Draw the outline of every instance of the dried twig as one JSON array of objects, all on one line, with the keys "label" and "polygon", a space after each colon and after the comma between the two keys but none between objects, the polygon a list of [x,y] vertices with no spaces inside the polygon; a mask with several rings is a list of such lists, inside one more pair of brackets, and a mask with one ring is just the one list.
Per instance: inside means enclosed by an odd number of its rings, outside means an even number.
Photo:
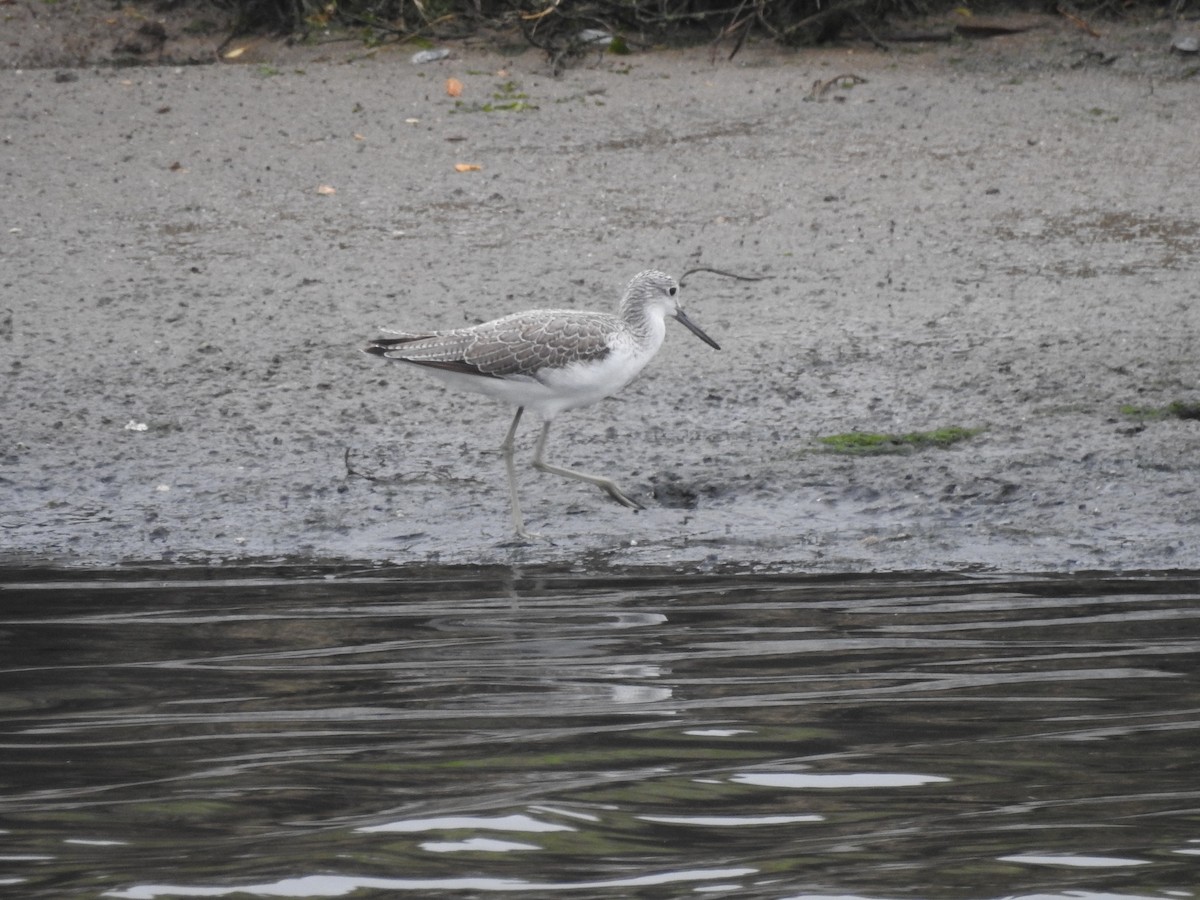
[{"label": "dried twig", "polygon": [[739,17],[749,0],[742,0],[730,18],[731,22],[720,30],[712,46],[712,61],[715,62],[717,47],[723,39],[733,34],[740,26],[745,25],[745,29],[739,36],[728,58],[731,61],[741,47],[749,30],[750,25],[753,21],[755,14],[747,15],[744,19]]},{"label": "dried twig", "polygon": [[759,281],[768,279],[772,276],[747,276],[709,267],[697,267],[688,270],[680,276],[679,281],[681,285],[687,277],[695,273],[706,272],[743,281]]},{"label": "dried twig", "polygon": [[829,90],[835,86],[844,87],[868,83],[865,78],[852,74],[843,74],[824,81],[819,80],[814,83],[810,93],[803,99],[813,101],[823,101]]},{"label": "dried twig", "polygon": [[1056,9],[1058,13],[1082,30],[1090,36],[1096,38],[1100,38],[1101,34],[1095,30],[1092,26],[1081,17],[1075,14],[1066,8],[1064,4],[1059,4]]},{"label": "dried twig", "polygon": [[891,50],[890,46],[881,40],[874,32],[863,16],[853,9],[852,14],[854,18],[858,23],[863,32],[865,32],[869,41],[879,50],[887,52]]},{"label": "dried twig", "polygon": [[356,470],[352,465],[350,460],[351,448],[346,446],[344,456],[344,462],[347,478],[356,476],[361,477],[369,481],[376,481],[379,479],[376,476]]}]

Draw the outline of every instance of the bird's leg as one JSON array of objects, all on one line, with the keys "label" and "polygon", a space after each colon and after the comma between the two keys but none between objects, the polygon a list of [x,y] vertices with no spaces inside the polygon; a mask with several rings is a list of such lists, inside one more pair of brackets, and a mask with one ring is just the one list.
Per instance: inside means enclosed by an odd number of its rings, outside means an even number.
[{"label": "bird's leg", "polygon": [[500,447],[505,463],[508,477],[512,520],[516,534],[520,537],[527,539],[532,536],[525,528],[519,502],[514,463],[513,459],[515,434],[523,412],[523,407],[518,407],[506,436]]},{"label": "bird's leg", "polygon": [[507,455],[511,455],[513,451],[515,434],[524,410],[524,407],[518,407],[509,429],[499,449]]},{"label": "bird's leg", "polygon": [[592,484],[602,489],[615,501],[631,509],[645,509],[642,505],[622,492],[612,480],[580,471],[548,464],[542,459],[550,425],[550,421],[545,421],[537,443],[533,464],[538,470]]}]

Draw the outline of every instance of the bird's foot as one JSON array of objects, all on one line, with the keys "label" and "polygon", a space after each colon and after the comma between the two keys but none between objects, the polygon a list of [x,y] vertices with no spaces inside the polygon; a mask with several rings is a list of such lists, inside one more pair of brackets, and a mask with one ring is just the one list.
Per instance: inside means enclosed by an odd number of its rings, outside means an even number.
[{"label": "bird's foot", "polygon": [[515,522],[514,526],[512,539],[506,543],[513,545],[531,544],[546,537],[541,533],[527,530],[522,522]]},{"label": "bird's foot", "polygon": [[607,484],[601,484],[600,487],[616,502],[628,508],[636,510],[642,510],[646,508],[643,505],[622,492],[615,484],[611,482]]}]

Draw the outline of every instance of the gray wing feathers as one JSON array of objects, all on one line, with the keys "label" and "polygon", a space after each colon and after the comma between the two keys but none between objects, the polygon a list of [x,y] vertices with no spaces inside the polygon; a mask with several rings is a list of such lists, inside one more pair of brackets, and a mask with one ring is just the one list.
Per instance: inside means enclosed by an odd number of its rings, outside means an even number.
[{"label": "gray wing feathers", "polygon": [[421,335],[390,331],[395,337],[374,342],[375,352],[388,358],[500,377],[515,375],[533,375],[541,368],[560,368],[574,362],[602,359],[610,352],[609,339],[620,327],[617,318],[600,313],[585,313],[570,311],[539,311],[517,314],[473,327]]}]

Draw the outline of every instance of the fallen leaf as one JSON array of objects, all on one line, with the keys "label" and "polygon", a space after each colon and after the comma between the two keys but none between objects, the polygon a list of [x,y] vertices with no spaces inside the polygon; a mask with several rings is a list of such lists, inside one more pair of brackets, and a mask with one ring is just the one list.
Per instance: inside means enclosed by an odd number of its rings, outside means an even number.
[{"label": "fallen leaf", "polygon": [[364,141],[366,140],[365,136],[359,133],[353,133],[353,138],[357,141]]},{"label": "fallen leaf", "polygon": [[463,86],[462,82],[454,78],[449,78],[446,82],[446,91],[449,96],[453,97],[457,97],[461,95],[463,91]]},{"label": "fallen leaf", "polygon": [[247,48],[246,46],[242,46],[231,49],[224,54],[224,59],[235,59],[241,56]]},{"label": "fallen leaf", "polygon": [[507,69],[501,68],[495,73],[496,77],[504,78],[508,77],[509,73]]},{"label": "fallen leaf", "polygon": [[475,164],[458,163],[454,165],[455,170],[458,172],[481,171],[482,166]]},{"label": "fallen leaf", "polygon": [[183,166],[179,161],[175,161],[169,166],[169,170],[175,172],[187,173],[188,169]]},{"label": "fallen leaf", "polygon": [[334,187],[327,185],[320,185],[317,189],[317,194],[328,196],[336,194],[336,190]]}]

